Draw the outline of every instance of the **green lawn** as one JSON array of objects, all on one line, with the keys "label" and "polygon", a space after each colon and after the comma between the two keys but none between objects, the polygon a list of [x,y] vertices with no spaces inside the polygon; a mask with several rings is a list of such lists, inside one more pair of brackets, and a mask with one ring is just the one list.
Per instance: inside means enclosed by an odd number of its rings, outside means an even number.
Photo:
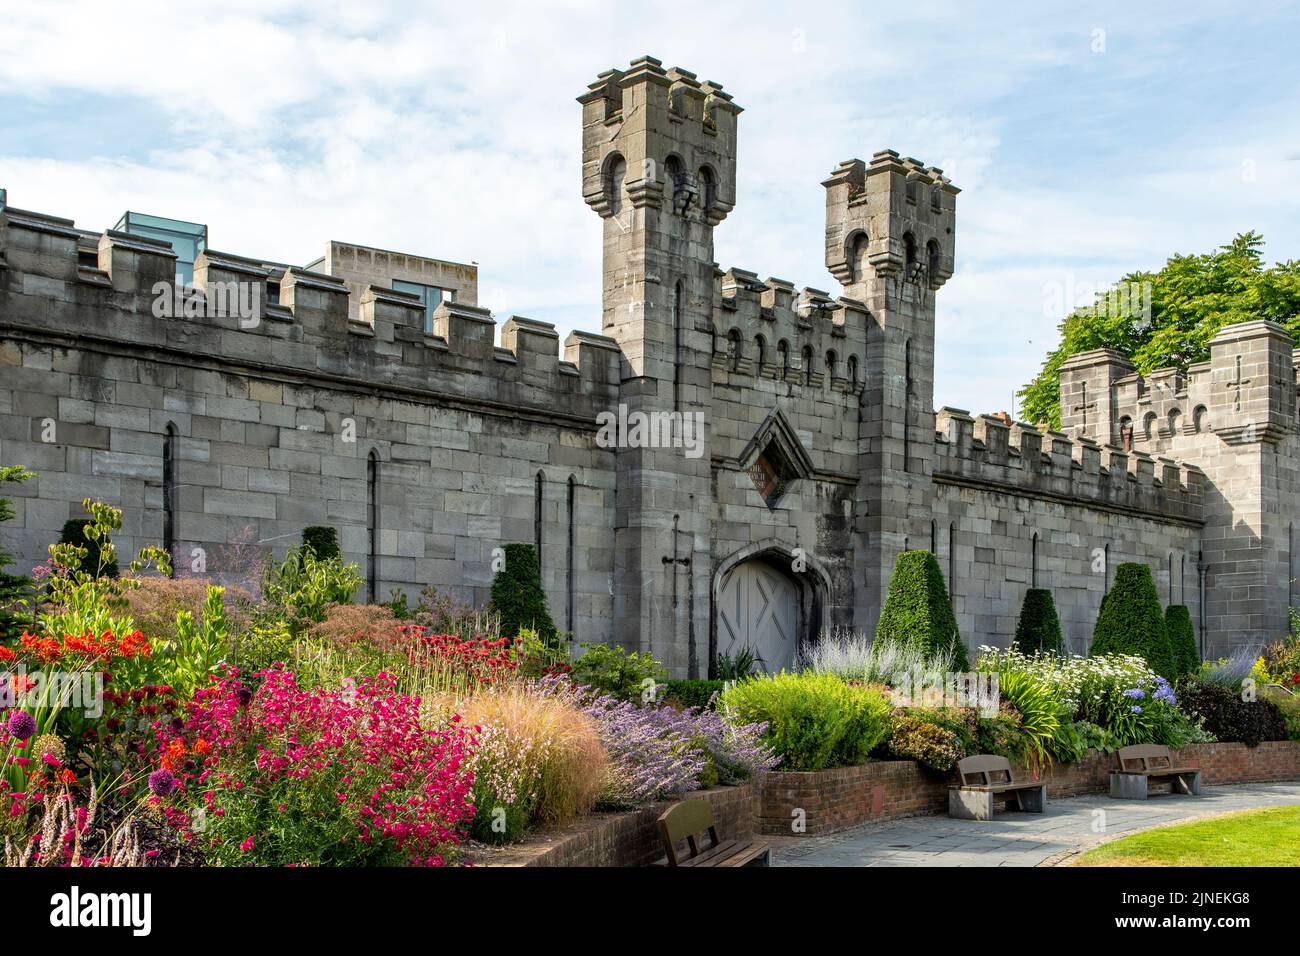
[{"label": "green lawn", "polygon": [[1227,814],[1194,822],[1161,827],[1111,842],[1081,855],[1073,865],[1086,866],[1300,866],[1300,806],[1282,806]]}]

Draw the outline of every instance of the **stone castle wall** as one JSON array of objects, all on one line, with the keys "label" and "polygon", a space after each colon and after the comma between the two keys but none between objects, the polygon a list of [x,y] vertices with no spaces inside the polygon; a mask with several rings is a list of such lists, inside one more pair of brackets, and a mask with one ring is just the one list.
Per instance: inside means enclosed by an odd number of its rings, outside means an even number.
[{"label": "stone castle wall", "polygon": [[[540,544],[544,584],[556,622],[580,641],[614,641],[659,655],[675,676],[704,675],[714,655],[718,591],[731,568],[761,559],[797,583],[805,638],[827,625],[872,632],[898,553],[931,547],[945,569],[967,644],[1009,642],[1026,588],[1052,588],[1072,650],[1084,651],[1114,567],[1131,559],[1152,565],[1164,602],[1189,605],[1208,654],[1278,637],[1293,599],[1300,468],[1294,350],[1284,329],[1263,321],[1228,327],[1213,341],[1210,363],[1138,376],[1126,358],[1104,349],[1073,357],[1062,367],[1062,433],[933,407],[935,297],[954,271],[956,189],[939,170],[888,150],[841,164],[827,180],[826,266],[843,287],[840,297],[713,263],[713,233],[734,206],[738,107],[720,87],[648,57],[600,75],[583,96],[583,199],[604,219],[604,335],[573,332],[561,346],[553,326],[515,315],[501,325],[468,295],[438,307],[428,334],[418,300],[375,283],[208,250],[194,263],[194,289],[168,295],[172,318],[156,314],[176,260],[167,244],[117,232],[88,233],[57,217],[0,207],[0,461],[30,465],[41,478],[17,487],[18,517],[2,533],[29,568],[87,496],[125,508],[124,552],[161,540],[171,526],[181,569],[201,555],[206,573],[229,577],[255,545],[283,552],[308,524],[333,524],[377,599],[430,584],[467,602],[486,601],[495,547],[515,540]],[[702,420],[697,445],[642,446],[602,440],[602,417],[627,412]],[[234,287],[257,290],[257,314],[251,322],[221,292]]]}]

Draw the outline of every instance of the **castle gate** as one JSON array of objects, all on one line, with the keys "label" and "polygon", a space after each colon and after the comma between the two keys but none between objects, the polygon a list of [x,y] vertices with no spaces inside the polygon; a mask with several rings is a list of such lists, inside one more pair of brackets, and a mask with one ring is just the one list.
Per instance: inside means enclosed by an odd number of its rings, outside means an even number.
[{"label": "castle gate", "polygon": [[791,668],[798,645],[803,617],[800,586],[789,575],[761,558],[754,558],[737,564],[724,574],[719,585],[716,629],[718,654],[734,656],[744,648],[750,648],[760,661],[760,667],[771,673]]}]

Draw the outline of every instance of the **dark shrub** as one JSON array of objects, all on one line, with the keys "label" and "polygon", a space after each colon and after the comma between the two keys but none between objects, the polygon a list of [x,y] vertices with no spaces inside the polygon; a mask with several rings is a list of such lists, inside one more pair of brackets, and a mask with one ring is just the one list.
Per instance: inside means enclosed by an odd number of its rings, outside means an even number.
[{"label": "dark shrub", "polygon": [[303,529],[302,536],[302,543],[303,547],[312,551],[318,559],[325,560],[341,556],[337,530],[328,526],[310,526]]},{"label": "dark shrub", "polygon": [[1175,667],[1179,676],[1191,676],[1200,672],[1201,659],[1197,646],[1194,629],[1189,610],[1185,605],[1170,605],[1165,612],[1166,625]]},{"label": "dark shrub", "polygon": [[1139,563],[1123,563],[1117,567],[1114,583],[1102,604],[1093,636],[1091,656],[1107,654],[1128,654],[1142,657],[1154,671],[1169,680],[1175,680],[1177,673],[1166,625],[1155,584],[1149,566]]},{"label": "dark shrub", "polygon": [[493,580],[489,609],[500,616],[501,636],[514,639],[523,628],[535,630],[546,647],[551,648],[557,644],[557,631],[550,614],[541,582],[537,554],[532,544],[513,543],[504,545],[505,557],[504,565]]},{"label": "dark shrub", "polygon": [[97,577],[119,577],[119,570],[116,558],[105,562],[101,547],[102,542],[89,540],[85,535],[86,528],[91,524],[91,519],[75,518],[64,522],[60,538],[60,543],[74,544],[85,549],[87,554],[81,565],[82,570]]},{"label": "dark shrub", "polygon": [[1284,740],[1288,737],[1286,722],[1282,713],[1275,703],[1267,700],[1244,701],[1241,694],[1221,685],[1199,680],[1191,680],[1179,690],[1179,703],[1186,713],[1203,717],[1203,727],[1221,741],[1240,741],[1252,747],[1265,740]]},{"label": "dark shrub", "polygon": [[1062,633],[1058,616],[1050,590],[1031,588],[1026,593],[1017,623],[1014,646],[1023,653],[1031,654],[1035,652],[1060,654],[1063,648]]},{"label": "dark shrub", "polygon": [[917,550],[904,552],[898,556],[890,581],[887,596],[876,630],[875,639],[919,645],[929,653],[951,653],[953,670],[964,671],[969,668],[965,647],[960,637],[949,597],[938,561],[930,551]]},{"label": "dark shrub", "polygon": [[689,707],[710,708],[715,694],[720,694],[725,686],[725,680],[667,680],[665,684],[664,702],[684,708]]},{"label": "dark shrub", "polygon": [[900,759],[913,759],[929,769],[941,773],[951,771],[966,752],[961,739],[957,733],[938,722],[928,719],[924,711],[912,712],[898,712],[892,717],[890,736],[887,747],[890,755]]}]

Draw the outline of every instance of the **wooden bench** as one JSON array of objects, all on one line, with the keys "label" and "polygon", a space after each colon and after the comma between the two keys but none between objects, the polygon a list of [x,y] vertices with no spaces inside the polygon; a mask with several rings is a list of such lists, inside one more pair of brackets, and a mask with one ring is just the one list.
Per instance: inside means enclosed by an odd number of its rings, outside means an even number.
[{"label": "wooden bench", "polygon": [[1046,785],[1038,782],[1017,782],[1013,780],[1009,761],[1004,757],[993,755],[977,755],[964,758],[957,763],[960,785],[949,789],[949,816],[962,819],[989,820],[993,818],[995,801],[1003,803],[1007,809],[1015,808],[1025,812],[1044,813],[1047,800]]},{"label": "wooden bench", "polygon": [[1198,768],[1173,766],[1171,750],[1166,746],[1157,744],[1142,744],[1120,748],[1118,752],[1120,769],[1110,773],[1110,797],[1120,799],[1148,799],[1150,782],[1169,782],[1171,793],[1199,795],[1201,791],[1200,772]]},{"label": "wooden bench", "polygon": [[[706,800],[689,800],[677,804],[660,815],[657,822],[666,855],[653,865],[675,867],[719,867],[770,866],[770,849],[767,844],[752,841],[720,840],[714,821],[711,805]],[[707,834],[708,843],[704,844],[703,839]],[[685,847],[678,846],[685,840]]]}]

